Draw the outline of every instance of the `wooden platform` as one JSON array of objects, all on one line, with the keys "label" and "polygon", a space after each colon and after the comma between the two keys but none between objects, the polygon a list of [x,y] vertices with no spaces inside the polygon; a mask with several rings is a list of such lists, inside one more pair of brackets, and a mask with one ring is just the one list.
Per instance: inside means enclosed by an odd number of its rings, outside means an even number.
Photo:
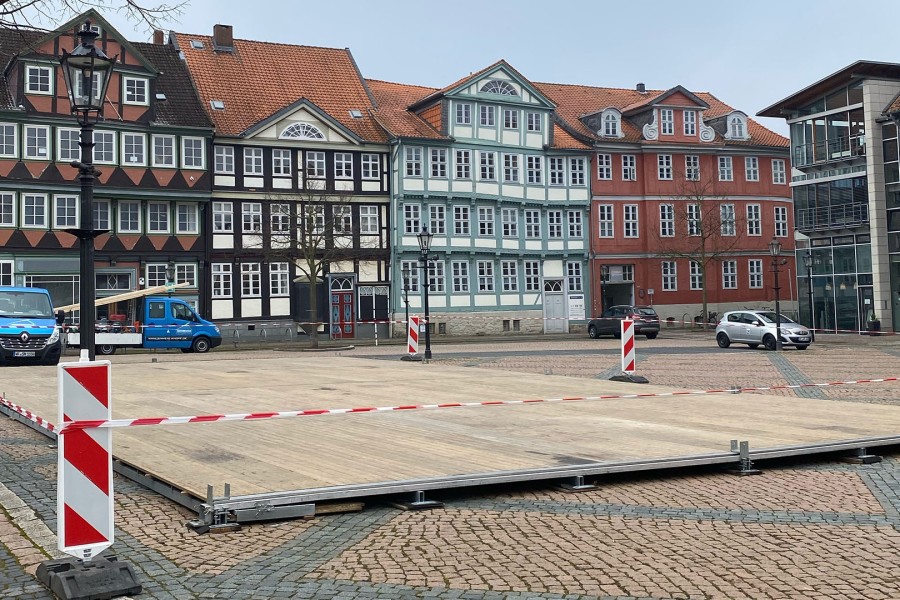
[{"label": "wooden platform", "polygon": [[[208,485],[231,484],[232,497],[326,487],[569,466],[590,463],[609,463],[728,452],[731,439],[747,440],[756,449],[883,436],[900,435],[900,407],[746,393],[486,407],[317,416],[280,420],[141,427],[114,430],[113,445],[116,458],[201,499]],[[657,386],[445,366],[303,353],[266,354],[251,359],[222,353],[213,360],[185,361],[163,355],[157,363],[113,364],[113,411],[116,418],[176,416],[304,409],[517,399],[671,391]],[[13,402],[56,422],[56,372],[44,366],[0,370],[0,390]]]}]

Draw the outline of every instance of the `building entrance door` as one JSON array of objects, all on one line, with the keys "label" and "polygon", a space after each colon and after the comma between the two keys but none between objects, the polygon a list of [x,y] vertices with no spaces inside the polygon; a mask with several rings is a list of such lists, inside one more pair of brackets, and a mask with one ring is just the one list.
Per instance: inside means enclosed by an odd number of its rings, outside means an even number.
[{"label": "building entrance door", "polygon": [[860,286],[857,288],[858,300],[859,329],[861,332],[867,331],[867,323],[872,320],[875,320],[878,316],[875,311],[873,288],[872,286]]},{"label": "building entrance door", "polygon": [[543,304],[544,310],[544,333],[563,333],[566,331],[565,306],[563,300],[563,295],[562,280],[544,280]]},{"label": "building entrance door", "polygon": [[351,338],[355,337],[355,319],[353,279],[348,277],[336,277],[330,280],[330,305],[331,311],[330,315],[331,335],[332,339]]}]

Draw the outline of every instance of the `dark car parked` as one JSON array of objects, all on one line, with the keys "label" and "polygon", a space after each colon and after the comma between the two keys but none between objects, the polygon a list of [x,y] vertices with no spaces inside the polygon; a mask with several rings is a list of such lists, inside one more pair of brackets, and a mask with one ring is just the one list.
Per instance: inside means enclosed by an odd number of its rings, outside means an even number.
[{"label": "dark car parked", "polygon": [[602,335],[611,335],[617,338],[621,338],[621,323],[624,318],[631,318],[634,322],[634,331],[636,335],[644,335],[649,339],[657,338],[660,328],[659,316],[651,306],[619,305],[610,307],[603,312],[601,316],[590,320],[588,326],[588,333],[590,338],[597,338]]}]

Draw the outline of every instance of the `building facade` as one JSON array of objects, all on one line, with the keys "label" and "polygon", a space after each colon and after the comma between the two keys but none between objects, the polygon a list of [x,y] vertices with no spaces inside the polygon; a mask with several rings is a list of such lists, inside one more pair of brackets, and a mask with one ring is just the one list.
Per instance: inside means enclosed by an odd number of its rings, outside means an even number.
[{"label": "building facade", "polygon": [[[207,161],[212,129],[176,51],[162,43],[129,43],[96,12],[89,11],[52,32],[0,30],[3,65],[8,65],[0,82],[0,285],[22,285],[48,288],[58,307],[79,301],[79,255],[77,239],[64,230],[79,227],[80,193],[77,170],[70,162],[81,160],[78,123],[70,114],[68,95],[59,62],[63,50],[70,51],[79,42],[76,33],[87,20],[99,35],[97,42],[109,56],[118,56],[108,87],[104,108],[95,126],[93,160],[101,174],[95,183],[93,208],[95,228],[110,232],[95,239],[96,290],[100,297],[166,284],[166,267],[174,266],[176,283],[188,284],[178,292],[203,312],[205,241],[204,221],[211,192]],[[131,301],[98,307],[98,316],[132,321],[136,315]]]},{"label": "building facade", "polygon": [[215,132],[211,156],[212,198],[206,221],[211,245],[208,257],[210,317],[243,329],[274,323],[287,326],[299,321],[302,331],[320,330],[336,338],[374,337],[378,320],[381,335],[388,335],[389,267],[389,213],[388,148],[384,131],[373,121],[374,102],[348,50],[286,45],[234,39],[231,26],[216,25],[212,36],[170,33],[170,44],[182,53]]},{"label": "building facade", "polygon": [[804,255],[809,254],[810,269],[798,273],[797,285],[801,298],[801,314],[820,331],[865,331],[877,320],[881,328],[895,330],[900,326],[900,175],[898,168],[897,123],[900,88],[900,64],[860,61],[848,66],[761,111],[759,115],[784,118],[790,126],[793,167],[791,181],[798,238],[798,264],[803,265]]},{"label": "building facade", "polygon": [[591,273],[594,315],[613,304],[651,304],[669,324],[700,318],[704,293],[711,314],[751,305],[774,307],[774,275],[768,246],[773,237],[783,245],[781,291],[782,309],[789,312],[796,306],[796,294],[791,292],[787,275],[796,273],[793,262],[793,219],[787,175],[789,171],[788,141],[707,93],[694,93],[680,86],[667,90],[647,90],[642,83],[632,90],[538,83],[541,90],[556,101],[564,123],[572,128],[571,133],[592,140]]},{"label": "building facade", "polygon": [[[431,326],[437,335],[472,335],[522,331],[551,333],[568,331],[571,323],[584,323],[589,292],[588,279],[589,145],[571,136],[557,124],[554,103],[506,62],[501,61],[442,89],[369,81],[378,105],[377,117],[391,138],[392,219],[396,223],[391,240],[395,318],[402,321],[407,300],[410,312],[421,313],[425,280],[421,268],[417,235],[425,228],[434,235],[428,269]],[[409,274],[404,294],[403,271]]]}]

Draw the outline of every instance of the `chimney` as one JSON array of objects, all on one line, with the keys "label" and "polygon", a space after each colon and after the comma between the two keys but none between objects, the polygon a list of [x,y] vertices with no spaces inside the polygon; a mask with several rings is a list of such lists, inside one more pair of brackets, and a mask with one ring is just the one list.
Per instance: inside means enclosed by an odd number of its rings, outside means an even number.
[{"label": "chimney", "polygon": [[228,25],[218,24],[214,25],[213,38],[213,43],[216,48],[227,49],[229,50],[233,48],[233,39],[232,26]]},{"label": "chimney", "polygon": [[637,83],[636,86],[636,91],[642,94],[646,93],[646,88],[644,83]]},{"label": "chimney", "polygon": [[159,45],[164,44],[164,32],[161,30],[154,30],[153,35],[153,43]]}]

